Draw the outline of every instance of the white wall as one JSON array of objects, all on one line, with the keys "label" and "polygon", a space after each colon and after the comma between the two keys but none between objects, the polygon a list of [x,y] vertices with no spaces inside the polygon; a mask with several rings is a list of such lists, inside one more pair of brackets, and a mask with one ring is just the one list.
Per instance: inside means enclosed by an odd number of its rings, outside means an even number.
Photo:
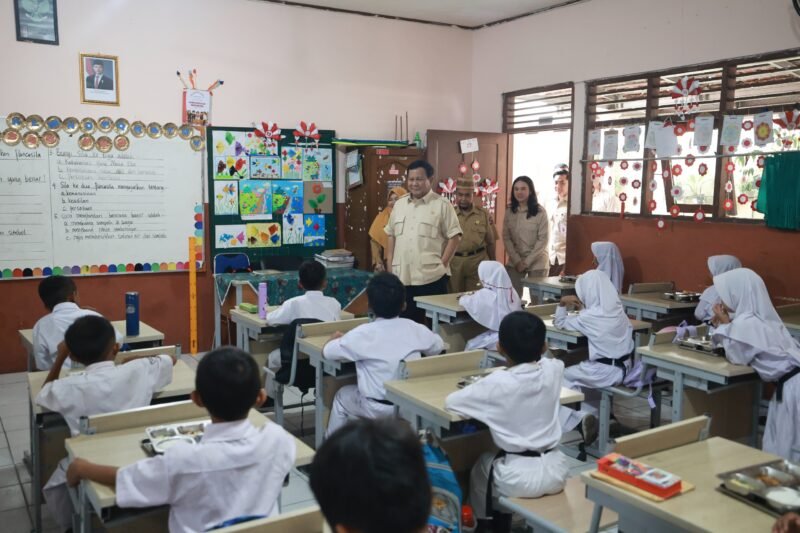
[{"label": "white wall", "polygon": [[[163,122],[180,120],[181,86],[175,75],[176,68],[196,67],[203,89],[220,77],[226,84],[215,92],[212,115],[214,124],[245,126],[262,119],[293,126],[302,119],[315,121],[319,127],[336,129],[338,136],[369,138],[393,138],[395,113],[409,111],[412,134],[430,129],[470,129],[472,32],[449,28],[295,8],[248,0],[63,0],[58,3],[60,46],[16,42],[12,0],[0,0],[0,116],[16,110],[24,114],[122,117]],[[121,90],[119,107],[80,104],[78,57],[79,52],[119,55]]]}]

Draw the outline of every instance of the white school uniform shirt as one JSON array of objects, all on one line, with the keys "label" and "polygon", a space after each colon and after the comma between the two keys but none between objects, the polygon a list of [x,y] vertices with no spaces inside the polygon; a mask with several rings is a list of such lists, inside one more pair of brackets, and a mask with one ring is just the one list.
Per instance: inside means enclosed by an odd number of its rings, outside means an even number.
[{"label": "white school uniform shirt", "polygon": [[478,268],[478,274],[482,287],[479,291],[461,296],[459,301],[471,318],[487,329],[497,332],[501,322],[509,313],[522,310],[520,297],[514,289],[507,271],[503,265],[496,261],[482,261]]},{"label": "white school uniform shirt", "polygon": [[547,210],[549,214],[549,223],[550,235],[548,251],[550,264],[556,264],[556,260],[560,266],[565,264],[567,229],[568,207],[567,199],[561,200],[556,199]]},{"label": "white school uniform shirt", "polygon": [[142,407],[149,405],[155,392],[162,389],[172,381],[173,369],[173,359],[166,354],[131,361],[121,365],[115,365],[113,361],[105,361],[89,365],[83,372],[70,375],[45,384],[35,400],[38,405],[61,414],[67,423],[73,436],[79,435],[79,417],[113,412]]},{"label": "white school uniform shirt", "polygon": [[[546,451],[557,447],[562,435],[558,415],[560,404],[560,395],[564,365],[561,360],[544,358],[537,363],[520,364],[507,369],[497,370],[475,383],[450,394],[445,401],[445,409],[482,422],[488,426],[495,444],[501,449],[510,453],[528,451]],[[494,478],[495,484],[502,494],[514,497],[536,497],[546,493],[557,492],[565,483],[568,473],[563,456],[560,451],[556,450],[537,458],[511,455],[495,461]]]},{"label": "white school uniform shirt", "polygon": [[200,532],[223,521],[247,515],[260,515],[273,516],[279,513],[277,501],[285,478],[295,463],[296,445],[293,437],[277,424],[269,422],[258,429],[246,419],[232,422],[214,423],[207,426],[199,444],[177,444],[162,455],[142,460],[118,470],[116,480],[116,500],[119,507],[147,507],[170,504],[169,532]]},{"label": "white school uniform shirt", "polygon": [[[48,370],[53,366],[57,352],[57,347],[64,339],[65,332],[77,319],[87,315],[102,316],[97,312],[87,309],[83,309],[73,302],[62,302],[53,307],[52,312],[38,320],[33,329],[33,353],[37,370]],[[124,337],[115,329],[117,343],[122,343]],[[71,360],[67,359],[64,364],[64,368],[70,368],[72,364]]]},{"label": "white school uniform shirt", "polygon": [[[704,322],[710,321],[713,316],[713,306],[720,302],[719,294],[713,284],[704,290],[700,297],[700,299],[694,313],[697,320]],[[739,259],[731,255],[717,255],[708,257],[707,264],[713,279],[716,276],[737,268],[741,268],[742,265]]]},{"label": "white school uniform shirt", "polygon": [[619,249],[615,243],[602,241],[591,243],[591,250],[597,261],[597,270],[603,271],[609,278],[616,288],[618,293],[621,293],[623,284],[624,274],[624,266],[621,254]]},{"label": "white school uniform shirt", "polygon": [[323,322],[338,321],[341,316],[341,305],[336,299],[326,296],[320,291],[308,291],[304,294],[287,300],[277,309],[268,313],[266,319],[269,325],[287,325],[297,319],[316,319]]},{"label": "white school uniform shirt", "polygon": [[373,321],[357,327],[338,339],[328,342],[323,349],[323,355],[326,359],[355,362],[359,392],[365,397],[380,400],[385,399],[384,382],[399,379],[398,370],[401,361],[420,359],[422,354],[427,355],[439,354],[444,349],[444,343],[441,337],[424,326],[406,318],[395,318],[389,319],[377,318]]}]

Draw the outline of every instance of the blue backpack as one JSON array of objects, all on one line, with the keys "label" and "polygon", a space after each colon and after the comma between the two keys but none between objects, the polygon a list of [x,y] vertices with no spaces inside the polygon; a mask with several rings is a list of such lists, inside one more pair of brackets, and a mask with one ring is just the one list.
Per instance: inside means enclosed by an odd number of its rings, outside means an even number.
[{"label": "blue backpack", "polygon": [[432,504],[427,529],[429,533],[460,533],[460,523],[462,504],[462,493],[460,487],[446,454],[435,437],[430,432],[426,432],[421,441],[432,491]]}]

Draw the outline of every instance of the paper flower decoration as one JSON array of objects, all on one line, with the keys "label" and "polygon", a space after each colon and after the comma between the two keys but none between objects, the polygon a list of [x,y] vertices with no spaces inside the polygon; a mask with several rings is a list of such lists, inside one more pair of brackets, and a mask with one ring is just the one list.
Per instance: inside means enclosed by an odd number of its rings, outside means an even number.
[{"label": "paper flower decoration", "polygon": [[461,163],[458,169],[460,174],[466,174],[466,173],[468,169],[467,165],[465,163]]},{"label": "paper flower decoration", "polygon": [[701,153],[705,153],[708,149],[708,146],[699,146],[698,148]]},{"label": "paper flower decoration", "polygon": [[732,200],[730,199],[726,199],[723,204],[725,211],[731,211],[733,208],[734,204]]},{"label": "paper flower decoration", "polygon": [[671,176],[670,169],[666,168],[662,170],[662,178],[666,179],[670,177]]},{"label": "paper flower decoration", "polygon": [[677,205],[673,205],[670,209],[670,213],[673,218],[675,218],[679,216],[681,211],[679,206]]},{"label": "paper flower decoration", "polygon": [[319,131],[314,123],[307,124],[305,121],[301,121],[298,128],[294,130],[293,134],[294,135],[296,143],[299,138],[304,138],[318,143],[321,137]]},{"label": "paper flower decoration", "polygon": [[682,198],[683,194],[682,188],[679,186],[675,186],[671,189],[670,193],[673,198],[677,200]]},{"label": "paper flower decoration", "polygon": [[746,204],[748,202],[749,198],[746,194],[742,193],[737,197],[737,201],[742,205]]},{"label": "paper flower decoration", "polygon": [[447,178],[446,182],[439,182],[439,186],[442,194],[451,194],[455,193],[456,189],[456,181],[452,178]]},{"label": "paper flower decoration", "polygon": [[628,168],[629,165],[627,161],[622,161],[620,164],[620,168],[623,170],[629,169]]},{"label": "paper flower decoration", "polygon": [[632,187],[635,189],[639,189],[641,186],[641,181],[638,179],[634,179],[632,182]]},{"label": "paper flower decoration", "polygon": [[705,217],[705,213],[701,210],[703,209],[698,209],[698,210],[693,216],[694,221],[696,222],[700,222],[704,221]]},{"label": "paper flower decoration", "polygon": [[690,167],[694,164],[695,160],[695,157],[691,154],[690,154],[686,156],[685,161],[686,166]]},{"label": "paper flower decoration", "polygon": [[619,184],[624,187],[627,186],[628,182],[628,178],[623,176],[619,178]]},{"label": "paper flower decoration", "polygon": [[666,228],[666,223],[664,219],[660,218],[656,220],[656,226],[659,231],[661,231]]},{"label": "paper flower decoration", "polygon": [[670,90],[670,94],[673,100],[674,106],[676,111],[681,118],[688,112],[699,104],[699,96],[701,92],[700,82],[696,78],[688,76],[682,76]]},{"label": "paper flower decoration", "polygon": [[742,124],[742,129],[746,131],[748,131],[752,129],[754,124],[752,120],[745,120]]},{"label": "paper flower decoration", "polygon": [[619,199],[621,202],[625,202],[627,199],[627,197],[626,193],[623,192],[619,194]]},{"label": "paper flower decoration", "polygon": [[772,129],[770,124],[766,122],[761,122],[758,126],[755,131],[755,138],[761,141],[765,141],[769,140],[772,136]]},{"label": "paper flower decoration", "polygon": [[783,144],[784,148],[789,148],[792,146],[793,142],[791,138],[784,138],[783,140]]},{"label": "paper flower decoration", "polygon": [[651,212],[655,210],[657,206],[657,202],[654,200],[650,200],[648,203],[648,207]]},{"label": "paper flower decoration", "polygon": [[649,183],[649,187],[650,191],[654,191],[657,190],[658,186],[658,182],[655,180],[651,180]]},{"label": "paper flower decoration", "polygon": [[285,137],[281,134],[281,130],[276,123],[268,122],[261,122],[262,129],[255,128],[253,132],[254,135],[259,138],[263,138],[268,146],[274,147],[278,141],[282,140]]},{"label": "paper flower decoration", "polygon": [[590,168],[593,170],[596,170],[600,168],[600,166],[598,162],[595,161],[590,164]]},{"label": "paper flower decoration", "polygon": [[676,164],[675,166],[674,164],[671,170],[672,171],[672,175],[676,176],[680,176],[682,173],[682,168],[680,165]]},{"label": "paper flower decoration", "polygon": [[686,127],[682,124],[678,124],[673,128],[674,130],[675,135],[679,137],[685,134],[686,132]]},{"label": "paper flower decoration", "polygon": [[757,205],[757,198],[751,202],[751,210],[757,212],[758,212]]},{"label": "paper flower decoration", "polygon": [[610,160],[606,162],[607,166],[612,167],[613,167],[614,163],[614,161],[612,160]]},{"label": "paper flower decoration", "polygon": [[476,172],[480,169],[480,163],[476,160],[474,161],[473,161],[471,165],[472,169]]},{"label": "paper flower decoration", "polygon": [[765,163],[765,159],[764,156],[759,156],[756,161],[757,167],[759,168],[763,168]]},{"label": "paper flower decoration", "polygon": [[705,163],[701,163],[698,167],[698,171],[699,175],[703,176],[707,174],[708,170],[708,168],[706,164]]},{"label": "paper flower decoration", "polygon": [[752,145],[752,141],[748,138],[747,138],[742,141],[742,145],[746,148],[748,148]]},{"label": "paper flower decoration", "polygon": [[733,146],[729,146],[728,148],[728,152],[732,153],[735,152],[735,148],[737,147]]},{"label": "paper flower decoration", "polygon": [[657,171],[658,166],[656,162],[654,161],[652,161],[650,167],[651,165],[651,169],[653,172]]},{"label": "paper flower decoration", "polygon": [[677,153],[678,155],[682,154],[683,148],[681,145],[678,145],[677,148]]},{"label": "paper flower decoration", "polygon": [[761,184],[761,178],[757,178],[755,182],[755,186],[758,188],[760,188]]},{"label": "paper flower decoration", "polygon": [[778,125],[782,128],[788,130],[793,130],[797,128],[800,123],[800,111],[791,110],[785,112],[778,115],[779,118],[774,118],[774,123]]},{"label": "paper flower decoration", "polygon": [[687,122],[687,130],[691,132],[693,132],[695,129],[695,119],[693,118]]},{"label": "paper flower decoration", "polygon": [[634,162],[633,167],[633,169],[637,171],[641,170],[642,167],[641,163],[638,162]]},{"label": "paper flower decoration", "polygon": [[724,187],[726,192],[732,192],[733,190],[733,182],[729,180],[725,183],[725,185]]},{"label": "paper flower decoration", "polygon": [[728,162],[726,165],[726,171],[729,172],[729,173],[734,171],[735,169],[736,168],[734,163],[732,162]]}]

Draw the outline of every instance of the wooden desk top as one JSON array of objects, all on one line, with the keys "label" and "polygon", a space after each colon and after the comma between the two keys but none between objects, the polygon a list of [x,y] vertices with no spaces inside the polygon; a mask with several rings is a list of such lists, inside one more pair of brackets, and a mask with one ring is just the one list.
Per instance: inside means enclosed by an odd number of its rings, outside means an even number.
[{"label": "wooden desk top", "polygon": [[[142,440],[146,438],[145,430],[148,424],[131,428],[92,435],[82,435],[67,439],[65,443],[69,458],[81,457],[98,464],[122,467],[148,457],[140,445]],[[115,489],[95,482],[88,482],[88,491],[89,498],[96,510],[112,507],[115,503]],[[311,463],[314,455],[314,450],[301,441],[295,438],[297,448],[295,466],[303,466]],[[248,418],[256,427],[260,427],[267,423],[275,423],[251,408]],[[207,419],[207,417],[197,418],[184,422]]]},{"label": "wooden desk top", "polygon": [[692,368],[729,378],[753,374],[755,371],[748,365],[736,365],[729,362],[725,357],[708,355],[680,347],[671,343],[663,343],[650,346],[637,347],[637,353]]},{"label": "wooden desk top", "polygon": [[[187,396],[195,389],[195,371],[179,358],[173,369],[173,378],[171,383],[154,395],[154,399],[163,400],[176,397]],[[36,404],[35,399],[40,391],[49,372],[47,371],[38,371],[28,373],[29,393],[34,415],[50,412],[50,411]],[[62,369],[61,378],[69,373],[69,369]]]},{"label": "wooden desk top", "polygon": [[437,308],[454,313],[458,313],[465,312],[465,309],[458,303],[458,299],[463,295],[467,293],[453,293],[440,295],[424,296],[415,297],[414,300],[422,306]]},{"label": "wooden desk top", "polygon": [[[391,392],[403,398],[407,401],[442,418],[455,422],[466,419],[458,414],[447,411],[444,407],[446,397],[451,393],[458,390],[457,383],[465,376],[477,373],[477,369],[474,371],[466,370],[416,378],[386,382],[385,387],[387,392]],[[580,402],[585,399],[582,393],[568,389],[561,388],[561,404],[567,404]]]},{"label": "wooden desk top", "polygon": [[322,351],[325,345],[331,337],[330,335],[320,335],[320,336],[297,338],[298,352],[313,357],[322,358]]},{"label": "wooden desk top", "polygon": [[[126,327],[126,320],[111,321],[116,330],[123,334],[123,343],[139,343],[163,341],[165,337],[163,333],[150,326],[144,322],[140,321],[140,334],[136,336],[129,336],[125,335]],[[23,346],[29,353],[33,350],[33,328],[30,329],[18,330]]]},{"label": "wooden desk top", "polygon": [[[555,313],[555,304],[546,304],[541,306],[530,306],[526,308],[528,312],[539,316],[545,324],[547,332],[552,333],[559,333],[581,338],[585,337],[581,332],[557,328],[554,324],[554,318],[550,316]],[[649,330],[651,326],[650,322],[641,321],[633,319],[629,319],[634,332],[645,331]]]},{"label": "wooden desk top", "polygon": [[647,465],[664,469],[696,485],[694,490],[660,503],[648,500],[592,477],[588,471],[581,474],[581,479],[585,484],[613,497],[676,525],[676,530],[699,531],[725,531],[770,532],[775,519],[764,513],[715,490],[721,481],[716,477],[720,473],[780,459],[776,456],[718,437],[637,458]]},{"label": "wooden desk top", "polygon": [[662,292],[655,292],[653,293],[623,294],[619,296],[623,304],[641,304],[654,307],[658,307],[669,310],[673,310],[692,309],[696,307],[698,302],[680,302],[664,298]]},{"label": "wooden desk top", "polygon": [[[257,313],[250,313],[237,308],[231,308],[230,313],[231,319],[235,322],[240,322],[249,326],[255,327],[263,329],[270,328],[279,327],[281,326],[270,325],[264,320],[260,319]],[[346,311],[342,311],[340,316],[341,320],[346,320],[353,319],[354,315],[351,313]],[[270,306],[268,311],[272,311],[278,308],[278,306]]]},{"label": "wooden desk top", "polygon": [[561,276],[550,276],[548,277],[527,277],[522,280],[523,285],[528,286],[544,286],[559,289],[575,289],[575,283],[567,283],[559,281]]}]

